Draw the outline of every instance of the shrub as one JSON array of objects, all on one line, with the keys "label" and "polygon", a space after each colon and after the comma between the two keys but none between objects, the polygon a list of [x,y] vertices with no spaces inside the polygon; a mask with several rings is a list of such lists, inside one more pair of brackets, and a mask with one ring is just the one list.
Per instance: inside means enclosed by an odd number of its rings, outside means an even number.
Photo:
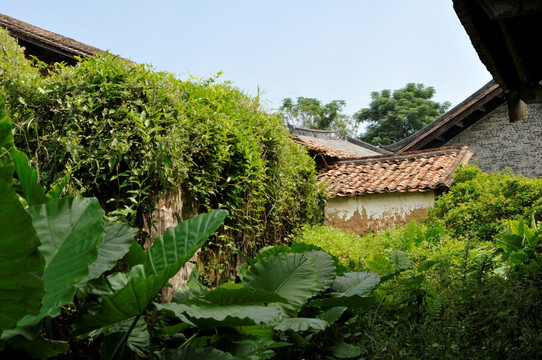
[{"label": "shrub", "polygon": [[505,220],[522,220],[528,222],[534,214],[538,219],[542,214],[542,179],[531,179],[521,176],[515,176],[509,171],[493,173],[484,173],[473,165],[469,165],[461,168],[455,172],[454,184],[448,193],[444,194],[438,198],[433,209],[431,209],[425,222],[429,224],[443,224],[454,236],[468,238],[473,237],[483,240],[489,240],[502,229]]},{"label": "shrub", "polygon": [[[225,231],[211,243],[221,248],[215,255],[228,249],[224,245],[233,241],[247,253],[253,253],[260,246],[280,243],[299,223],[317,221],[321,218],[323,193],[317,185],[313,162],[303,149],[292,141],[279,116],[267,113],[260,108],[259,99],[247,96],[227,82],[218,84],[217,78],[183,81],[166,72],[155,72],[147,65],[137,65],[105,54],[83,59],[73,67],[57,64],[47,68],[48,76],[41,76],[40,71],[45,66],[38,62],[25,60],[21,48],[0,28],[2,47],[8,50],[0,53],[1,93],[13,117],[15,143],[40,169],[40,181],[48,187],[70,173],[67,187],[69,194],[97,197],[109,216],[141,227],[143,214],[148,214],[158,194],[181,187],[197,204],[196,212],[216,207],[229,210]],[[225,264],[224,258],[218,258],[217,264]]]}]

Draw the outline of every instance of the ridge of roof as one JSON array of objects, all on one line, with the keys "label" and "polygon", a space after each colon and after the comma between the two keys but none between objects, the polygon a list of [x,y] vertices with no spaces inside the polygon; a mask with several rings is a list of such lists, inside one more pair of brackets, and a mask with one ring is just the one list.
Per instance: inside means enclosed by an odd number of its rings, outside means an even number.
[{"label": "ridge of roof", "polygon": [[379,193],[410,192],[425,192],[441,188],[449,188],[453,182],[453,172],[458,164],[466,164],[474,153],[467,147],[450,146],[448,147],[410,152],[401,154],[395,154],[339,161],[334,164],[329,170],[322,170],[318,175],[319,180],[326,183],[326,193],[331,196],[352,196]]},{"label": "ridge of roof", "polygon": [[[347,135],[343,135],[341,130],[324,130],[310,129],[302,127],[298,127],[291,125],[287,125],[290,132],[294,137],[298,143],[307,142],[310,148],[315,151],[333,152],[334,151],[347,153],[349,155],[347,156],[343,154],[340,158],[353,158],[363,156],[359,153],[361,152],[380,154],[388,154],[392,152],[354,138]],[[322,149],[317,149],[320,147],[326,147]]]},{"label": "ridge of roof", "polygon": [[[427,144],[431,141],[431,137],[436,137],[448,130],[456,124],[481,109],[487,104],[493,101],[491,109],[484,109],[484,111],[490,111],[506,101],[503,94],[503,91],[495,81],[491,80],[478,90],[453,108],[437,119],[427,125],[415,133],[404,139],[390,145],[384,146],[385,149],[399,153],[423,147],[422,140]],[[471,124],[467,124],[463,129],[468,128]],[[480,119],[473,119],[472,124]],[[500,101],[494,101],[492,100],[500,98]]]}]

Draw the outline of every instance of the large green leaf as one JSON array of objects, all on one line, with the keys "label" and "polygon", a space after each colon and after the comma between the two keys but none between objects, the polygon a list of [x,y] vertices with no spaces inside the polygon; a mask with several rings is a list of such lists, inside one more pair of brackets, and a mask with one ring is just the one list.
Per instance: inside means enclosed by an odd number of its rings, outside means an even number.
[{"label": "large green leaf", "polygon": [[393,250],[390,255],[390,261],[396,271],[402,271],[407,269],[411,267],[411,262],[407,254],[401,251],[397,250]]},{"label": "large green leaf", "polygon": [[[320,247],[315,245],[301,242],[294,242],[291,246],[291,252],[298,253],[303,253],[311,251],[326,251]],[[342,265],[340,261],[335,255],[328,253],[332,258],[335,265],[335,270],[337,277],[347,272],[347,268]]]},{"label": "large green leaf", "polygon": [[325,321],[321,319],[317,318],[286,318],[288,319],[283,319],[275,324],[273,328],[279,331],[286,331],[291,330],[295,332],[308,331],[320,331],[325,329],[329,324]]},{"label": "large green leaf", "polygon": [[287,302],[287,300],[275,293],[266,291],[262,289],[254,289],[248,288],[240,284],[227,283],[216,289],[207,292],[202,298],[190,299],[187,302],[188,305],[204,305],[208,304],[225,306],[223,305],[260,305],[277,302]]},{"label": "large green leaf", "polygon": [[60,313],[61,306],[72,302],[75,292],[75,285],[87,277],[89,265],[97,259],[97,246],[103,239],[104,234],[103,225],[103,212],[96,198],[63,198],[51,200],[44,204],[30,207],[28,210],[41,243],[39,248],[45,259],[44,282],[46,292],[43,298],[43,303],[38,317],[55,316]]},{"label": "large green leaf", "polygon": [[372,303],[373,299],[371,296],[367,296],[376,286],[380,282],[380,278],[378,274],[365,272],[350,272],[336,278],[331,287],[332,291],[333,291],[330,297],[317,299],[310,302],[310,306],[317,307],[333,307],[344,306],[353,309],[367,309]]},{"label": "large green leaf", "polygon": [[38,184],[38,172],[30,165],[26,154],[14,148],[11,150],[16,173],[25,199],[30,206],[42,204],[48,201],[43,188]]},{"label": "large green leaf", "polygon": [[316,287],[315,292],[322,292],[328,289],[335,279],[336,277],[336,267],[334,262],[331,256],[327,252],[323,251],[312,250],[302,253],[306,256],[313,260],[315,264],[318,274],[318,278]]},{"label": "large green leaf", "polygon": [[97,303],[92,301],[85,305],[85,312],[81,319],[76,326],[75,335],[80,335],[92,330],[113,324],[126,319],[142,314],[160,290],[175,273],[194,255],[198,248],[202,246],[207,239],[222,223],[227,212],[222,210],[215,210],[208,213],[195,216],[173,228],[169,228],[164,236],[156,239],[154,245],[147,252],[147,257],[144,264],[133,266],[125,277],[126,285],[119,290],[115,290],[99,299]]},{"label": "large green leaf", "polygon": [[23,350],[36,359],[44,359],[67,353],[69,350],[69,343],[66,341],[58,341],[41,337],[37,337],[33,339],[29,340],[22,336],[19,336],[10,340],[10,348]]},{"label": "large green leaf", "polygon": [[44,292],[44,287],[42,278],[45,261],[38,249],[40,244],[32,223],[31,217],[26,213],[10,183],[0,180],[0,320],[0,333],[15,326],[18,320],[25,315],[37,315]]},{"label": "large green leaf", "polygon": [[215,210],[205,214],[194,216],[174,227],[168,228],[165,234],[155,239],[152,247],[147,250],[147,258],[145,264],[145,270],[148,275],[164,274],[168,279],[175,275],[179,270],[196,252],[224,221],[227,211],[223,210]]},{"label": "large green leaf", "polygon": [[14,166],[11,154],[11,150],[13,145],[12,123],[7,111],[5,103],[2,96],[0,96],[0,180],[3,180],[8,183],[11,184],[14,172]]},{"label": "large green leaf", "polygon": [[331,287],[335,296],[346,296],[359,295],[361,296],[369,294],[380,282],[380,278],[378,274],[366,272],[350,272],[336,278]]},{"label": "large green leaf", "polygon": [[[127,319],[112,326],[104,328],[99,332],[94,333],[92,337],[96,337],[102,333],[106,335],[100,347],[100,353],[102,353],[111,356],[120,342],[125,341],[127,346],[134,352],[137,354],[141,354],[145,352],[150,345],[150,335],[145,321],[143,317],[139,317],[137,320],[134,318]],[[134,321],[136,321],[135,326],[131,329],[130,329]],[[129,330],[130,332],[126,339],[126,334]]]},{"label": "large green leaf", "polygon": [[334,346],[330,348],[332,350],[333,354],[336,358],[341,358],[339,359],[346,358],[346,359],[351,358],[358,357],[361,353],[362,352],[360,347],[358,346],[352,345],[341,341]]},{"label": "large green leaf", "polygon": [[308,305],[317,308],[338,307],[346,307],[350,309],[361,310],[369,310],[373,303],[375,297],[369,296],[351,295],[349,296],[334,296],[313,300]]},{"label": "large green leaf", "polygon": [[115,266],[118,260],[122,258],[129,250],[132,244],[132,241],[138,231],[138,230],[123,223],[109,221],[105,221],[104,226],[104,239],[98,246],[98,258],[89,267],[89,272],[88,279],[93,279],[99,277],[104,272]]},{"label": "large green leaf", "polygon": [[223,327],[246,326],[260,324],[268,324],[278,320],[280,313],[276,307],[269,306],[247,305],[192,305],[168,303],[156,304],[157,309],[162,310],[168,310],[174,313],[177,318],[194,325],[201,329],[206,329],[218,327]]},{"label": "large green leaf", "polygon": [[284,312],[290,315],[300,310],[301,308],[314,293],[317,285],[318,275],[314,261],[302,254],[290,253],[280,253],[265,258],[251,267],[248,271],[243,280],[243,284],[250,288],[256,289],[260,288],[269,292],[273,292],[288,300],[290,304],[277,304]]},{"label": "large green leaf", "polygon": [[162,360],[229,360],[233,360],[236,358],[234,356],[226,352],[224,352],[214,348],[191,348],[182,350],[174,349],[169,349],[162,352],[157,352],[153,354],[153,359]]}]

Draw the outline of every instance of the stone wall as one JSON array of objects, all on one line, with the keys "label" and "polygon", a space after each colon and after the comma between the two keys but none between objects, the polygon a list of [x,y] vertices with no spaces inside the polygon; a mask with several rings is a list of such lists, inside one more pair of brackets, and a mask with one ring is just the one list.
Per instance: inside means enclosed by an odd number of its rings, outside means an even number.
[{"label": "stone wall", "polygon": [[328,200],[325,209],[325,223],[334,227],[359,234],[364,234],[371,230],[376,232],[385,230],[391,227],[404,225],[412,220],[416,220],[425,216],[429,208],[433,207],[435,198],[435,191],[423,192],[394,193],[374,194],[360,196],[346,197],[336,197]]},{"label": "stone wall", "polygon": [[446,145],[460,146],[468,145],[474,153],[469,163],[476,162],[481,169],[486,172],[500,171],[507,167],[511,168],[515,174],[531,177],[537,177],[542,176],[542,104],[528,104],[528,118],[514,123],[509,123],[507,105],[503,104],[492,112],[451,140]]}]

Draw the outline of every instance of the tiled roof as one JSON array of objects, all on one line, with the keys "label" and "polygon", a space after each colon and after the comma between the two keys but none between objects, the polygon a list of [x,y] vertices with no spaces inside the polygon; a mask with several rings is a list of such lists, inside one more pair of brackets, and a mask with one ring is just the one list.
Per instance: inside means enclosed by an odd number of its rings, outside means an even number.
[{"label": "tiled roof", "polygon": [[325,130],[319,130],[297,127],[289,125],[289,129],[293,137],[294,141],[314,152],[333,161],[341,159],[346,159],[373,156],[392,153],[389,151],[353,138],[349,136],[342,135],[341,131]]},{"label": "tiled roof", "polygon": [[377,193],[406,192],[424,192],[434,189],[451,186],[453,181],[452,174],[458,164],[466,164],[472,155],[472,151],[465,145],[464,147],[446,147],[399,154],[383,155],[352,160],[341,161],[332,166],[330,170],[319,172],[319,180],[327,183],[327,194],[334,196],[352,196]]},{"label": "tiled roof", "polygon": [[313,151],[325,157],[336,159],[349,159],[359,157],[353,154],[328,146],[319,143],[314,141],[315,139],[310,140],[306,137],[302,136],[294,136],[293,140],[300,145],[306,147],[308,150]]}]

